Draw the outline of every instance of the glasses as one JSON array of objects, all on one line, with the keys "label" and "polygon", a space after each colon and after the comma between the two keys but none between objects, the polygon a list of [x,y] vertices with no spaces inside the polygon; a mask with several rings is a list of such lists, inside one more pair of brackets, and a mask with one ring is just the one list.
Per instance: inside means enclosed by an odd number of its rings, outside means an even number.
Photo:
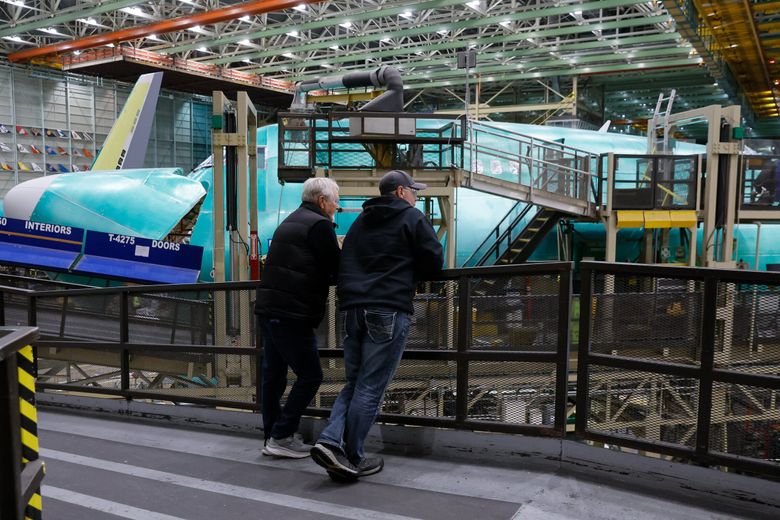
[{"label": "glasses", "polygon": [[402,187],[405,189],[410,191],[416,199],[418,196],[418,190],[412,187]]}]

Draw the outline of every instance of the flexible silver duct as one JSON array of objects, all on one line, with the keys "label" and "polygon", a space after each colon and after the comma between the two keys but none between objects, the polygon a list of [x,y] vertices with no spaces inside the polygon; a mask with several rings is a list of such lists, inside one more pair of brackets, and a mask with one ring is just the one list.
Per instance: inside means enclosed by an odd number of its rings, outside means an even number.
[{"label": "flexible silver duct", "polygon": [[388,66],[383,66],[369,72],[354,72],[339,76],[332,76],[299,82],[296,86],[291,110],[302,110],[306,108],[306,93],[315,90],[332,90],[344,88],[375,87],[387,87],[386,91],[382,94],[362,107],[362,111],[403,112],[403,83],[400,72],[395,68]]}]

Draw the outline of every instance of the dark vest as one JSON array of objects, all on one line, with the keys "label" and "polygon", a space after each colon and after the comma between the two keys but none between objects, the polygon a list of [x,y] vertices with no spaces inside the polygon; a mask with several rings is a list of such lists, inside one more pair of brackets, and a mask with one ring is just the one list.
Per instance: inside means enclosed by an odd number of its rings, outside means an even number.
[{"label": "dark vest", "polygon": [[305,203],[284,220],[274,233],[258,287],[255,308],[255,313],[266,317],[295,319],[307,322],[313,327],[318,326],[324,316],[329,285],[320,274],[314,255],[307,242],[308,233],[316,223],[322,220],[331,221],[326,217],[314,210],[315,206]]}]

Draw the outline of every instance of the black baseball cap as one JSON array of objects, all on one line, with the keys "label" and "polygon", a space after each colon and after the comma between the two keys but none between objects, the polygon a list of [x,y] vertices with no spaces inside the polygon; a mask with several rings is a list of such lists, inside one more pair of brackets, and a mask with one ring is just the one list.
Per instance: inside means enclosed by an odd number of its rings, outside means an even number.
[{"label": "black baseball cap", "polygon": [[401,186],[413,189],[418,191],[426,189],[428,186],[425,184],[415,182],[413,178],[406,172],[401,170],[391,170],[382,177],[379,183],[379,190],[381,194],[388,194],[396,190],[397,187]]}]

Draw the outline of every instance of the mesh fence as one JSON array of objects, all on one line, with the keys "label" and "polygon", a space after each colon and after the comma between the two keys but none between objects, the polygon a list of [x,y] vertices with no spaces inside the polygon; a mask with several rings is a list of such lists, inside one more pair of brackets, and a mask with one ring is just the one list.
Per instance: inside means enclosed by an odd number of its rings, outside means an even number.
[{"label": "mesh fence", "polygon": [[[780,475],[780,414],[778,380],[780,367],[780,279],[773,274],[640,266],[634,267],[584,263],[583,278],[593,293],[581,295],[589,300],[589,311],[583,304],[579,313],[589,332],[589,345],[580,345],[586,364],[580,358],[580,374],[587,374],[587,384],[578,387],[577,430],[589,439],[670,455],[687,457],[709,465],[716,463],[760,473]],[[707,432],[706,454],[696,443],[697,431]],[[681,455],[675,447],[687,448],[690,455]],[[699,410],[700,394],[709,398]]]},{"label": "mesh fence", "polygon": [[713,407],[711,419],[710,446],[711,451],[776,462],[780,466],[780,390],[743,385],[720,383],[716,382],[713,387]]},{"label": "mesh fence", "polygon": [[61,339],[91,341],[105,341],[118,342],[120,338],[120,295],[116,293],[99,293],[101,294],[81,295],[46,296],[36,298],[36,312],[37,324],[42,335],[55,337]]},{"label": "mesh fence", "polygon": [[4,291],[1,296],[3,299],[3,311],[4,324],[7,326],[24,326],[28,325],[29,318],[28,311],[29,297],[23,294],[8,292]]},{"label": "mesh fence", "polygon": [[384,401],[380,413],[389,414],[446,418],[455,416],[456,374],[456,363],[452,361],[414,360],[403,359],[386,392]]},{"label": "mesh fence", "polygon": [[559,295],[560,285],[556,275],[537,275],[535,276],[512,276],[490,277],[473,280],[471,290],[472,316],[472,330],[470,348],[478,350],[537,351],[556,352],[558,341]]},{"label": "mesh fence", "polygon": [[256,356],[251,355],[184,352],[139,352],[131,355],[130,364],[130,389],[170,395],[179,398],[219,399],[228,401],[251,402],[256,401]]},{"label": "mesh fence", "polygon": [[780,375],[780,291],[780,287],[750,284],[718,283],[718,323],[716,330],[715,363],[716,367],[746,373]]},{"label": "mesh fence", "polygon": [[121,388],[120,353],[116,351],[92,349],[61,349],[44,347],[37,349],[38,373],[38,382],[57,384],[70,384],[90,387],[94,389],[105,388],[117,390]]},{"label": "mesh fence", "polygon": [[690,364],[700,364],[701,336],[701,317],[703,301],[703,283],[678,279],[631,275],[632,276],[595,273],[594,278],[594,289],[591,304],[591,352],[652,360],[662,360]]},{"label": "mesh fence", "polygon": [[214,297],[213,291],[192,291],[194,292],[150,293],[130,293],[128,302],[129,314],[129,342],[136,343],[184,344],[195,345],[214,345],[214,326],[212,308]]},{"label": "mesh fence", "polygon": [[651,442],[665,442],[690,447],[695,445],[699,389],[698,379],[668,375],[591,366],[587,392],[588,408],[587,426],[590,431],[625,435]]},{"label": "mesh fence", "polygon": [[[548,427],[555,422],[555,385],[561,284],[559,274],[532,274],[471,277],[468,296],[461,294],[461,278],[418,283],[406,354],[388,387],[380,412],[387,415],[456,419],[456,409],[467,409],[466,419]],[[255,402],[257,391],[256,356],[246,353],[219,353],[225,347],[252,347],[256,345],[256,321],[253,311],[254,287],[231,288],[202,286],[183,291],[160,288],[101,290],[88,294],[36,295],[37,320],[45,339],[55,345],[57,340],[116,343],[112,350],[84,349],[68,344],[40,349],[43,382],[59,385],[81,381],[94,387],[121,389],[122,348],[129,353],[128,389],[136,398],[165,399],[166,395],[179,402],[201,402],[204,398],[245,404]],[[333,288],[323,320],[315,332],[319,348],[335,351],[322,357],[324,380],[311,407],[330,409],[346,381],[341,351],[345,330]],[[467,357],[455,359],[462,333],[458,333],[461,298],[468,298],[471,335],[466,346]],[[15,308],[26,320],[27,296],[6,294],[6,309]],[[468,394],[458,396],[458,363],[468,369]],[[499,350],[506,361],[476,361],[485,350]],[[127,320],[128,346],[121,344],[123,319]],[[296,376],[290,371],[284,401]],[[180,348],[152,347],[143,345],[176,345]],[[523,359],[531,350],[534,362]]]},{"label": "mesh fence", "polygon": [[468,366],[469,379],[468,384],[469,388],[467,414],[468,419],[542,426],[551,426],[555,420],[555,394],[556,376],[554,363],[504,362],[471,361]]},{"label": "mesh fence", "polygon": [[[456,380],[457,365],[455,361],[402,359],[398,368],[386,391],[384,400],[380,413],[387,414],[446,418],[455,418]],[[323,370],[323,382],[311,406],[320,408],[332,408],[339,393],[346,383],[343,358],[321,358]],[[288,386],[283,401],[289,393],[294,374],[290,371],[288,375]]]},{"label": "mesh fence", "polygon": [[[455,280],[447,281],[426,282],[419,284],[418,291],[413,300],[414,313],[411,317],[411,325],[406,345],[406,349],[456,350],[458,301],[459,295],[459,282]],[[318,347],[323,348],[342,348],[345,333],[343,319],[343,313],[338,311],[338,300],[332,287],[330,296],[326,305],[325,317],[315,331]]]},{"label": "mesh fence", "polygon": [[459,288],[459,282],[455,280],[431,282],[424,284],[424,290],[415,297],[413,303],[414,311],[406,348],[415,349],[456,350]]}]

